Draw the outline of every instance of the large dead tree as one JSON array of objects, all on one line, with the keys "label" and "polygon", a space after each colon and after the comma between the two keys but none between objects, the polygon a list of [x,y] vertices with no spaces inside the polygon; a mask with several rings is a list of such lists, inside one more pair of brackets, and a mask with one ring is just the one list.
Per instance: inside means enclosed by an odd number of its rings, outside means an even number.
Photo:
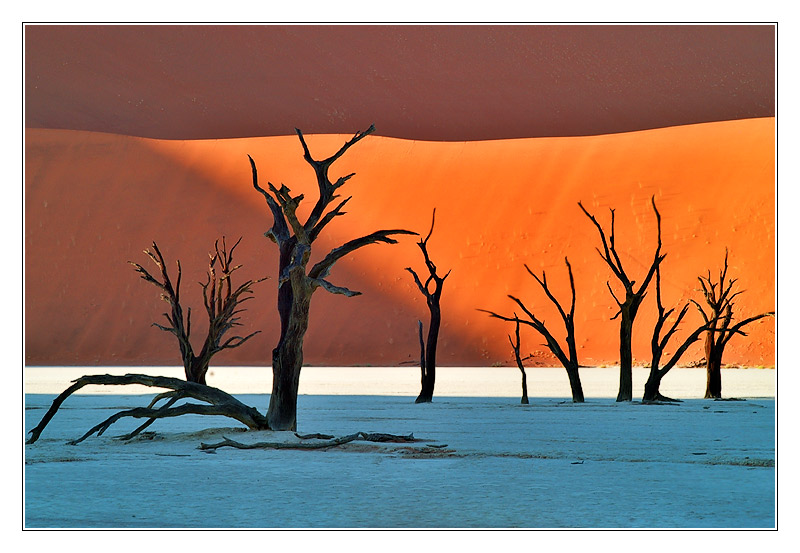
[{"label": "large dead tree", "polygon": [[488,310],[480,310],[496,318],[510,322],[520,322],[532,327],[547,340],[545,344],[560,362],[567,372],[571,389],[573,402],[584,402],[584,396],[579,374],[579,365],[575,338],[574,317],[576,296],[573,274],[569,260],[565,257],[570,282],[572,298],[569,313],[567,313],[549,289],[547,283],[546,274],[543,270],[541,278],[531,271],[526,264],[525,269],[537,281],[548,298],[556,307],[561,317],[567,334],[566,339],[567,349],[566,353],[559,343],[547,328],[544,321],[536,317],[524,304],[520,299],[511,295],[507,296],[516,303],[527,316],[529,320],[519,319],[516,315],[512,317],[504,316]]},{"label": "large dead tree", "polygon": [[321,160],[313,159],[301,130],[296,129],[303,150],[304,158],[314,170],[319,191],[319,197],[305,222],[299,221],[297,209],[304,195],[292,196],[289,188],[282,184],[279,189],[269,182],[267,191],[259,185],[256,162],[249,156],[252,172],[253,187],[265,198],[273,218],[272,228],[264,234],[279,246],[278,289],[277,306],[281,324],[280,338],[272,353],[273,385],[267,415],[270,428],[277,430],[296,430],[296,414],[299,380],[303,359],[303,341],[308,327],[311,296],[320,287],[331,293],[354,297],[360,293],[330,283],[326,278],[337,261],[364,246],[376,243],[396,244],[391,235],[418,233],[405,230],[381,230],[350,241],[332,250],[320,261],[308,268],[313,244],[327,224],[336,217],[346,214],[343,210],[350,197],[329,208],[339,196],[335,193],[356,173],[348,174],[332,182],[328,174],[330,167],[352,146],[376,130],[372,125],[365,132],[358,132],[333,155]]},{"label": "large dead tree", "polygon": [[145,253],[159,269],[161,280],[157,279],[138,263],[130,262],[142,279],[155,285],[161,292],[161,298],[171,306],[171,312],[163,314],[170,326],[152,323],[158,328],[175,336],[178,342],[187,381],[206,385],[206,375],[212,357],[221,351],[238,347],[261,331],[257,331],[243,337],[236,335],[223,340],[226,333],[234,327],[241,326],[239,314],[245,309],[239,309],[241,304],[252,298],[252,285],[259,281],[249,280],[234,288],[231,281],[232,275],[242,265],[233,265],[233,252],[242,239],[240,238],[228,252],[224,236],[221,248],[218,240],[214,245],[214,252],[209,254],[209,265],[205,283],[201,283],[204,304],[209,321],[207,334],[200,352],[196,355],[190,341],[191,323],[191,308],[187,308],[185,316],[180,297],[180,287],[182,274],[180,261],[177,261],[177,276],[174,286],[170,278],[164,258],[156,243],[152,243],[152,249],[144,249]]},{"label": "large dead tree", "polygon": [[741,329],[747,325],[760,319],[770,316],[774,316],[774,311],[764,313],[749,317],[734,324],[734,298],[741,294],[743,290],[734,292],[733,287],[738,279],[730,279],[726,281],[728,269],[728,252],[726,247],[723,269],[720,271],[718,280],[712,281],[710,269],[705,277],[698,277],[701,286],[708,312],[697,302],[692,300],[709,328],[706,333],[705,348],[707,375],[707,386],[704,398],[721,398],[721,374],[722,358],[725,347],[734,335],[747,336]]},{"label": "large dead tree", "polygon": [[437,273],[437,268],[430,258],[427,248],[428,242],[432,234],[435,222],[435,210],[434,208],[430,230],[425,238],[417,243],[423,254],[424,261],[429,273],[424,285],[416,272],[410,266],[405,269],[411,273],[418,288],[425,297],[430,314],[429,328],[426,343],[422,342],[423,325],[421,321],[418,322],[420,341],[421,391],[414,403],[431,403],[433,396],[435,383],[436,365],[436,353],[441,320],[440,300],[444,281],[449,276],[450,271],[441,278]]},{"label": "large dead tree", "polygon": [[656,217],[658,229],[658,243],[650,266],[640,285],[636,288],[636,281],[631,279],[626,272],[616,248],[615,239],[615,210],[610,208],[611,216],[610,236],[607,238],[604,230],[595,217],[588,212],[580,202],[578,204],[581,209],[597,228],[604,250],[596,249],[624,289],[625,296],[621,301],[614,292],[608,281],[607,286],[619,309],[612,319],[620,318],[620,381],[617,401],[632,401],[632,333],[634,321],[645,295],[648,287],[658,267],[666,255],[661,255],[661,218],[653,197],[651,203]]},{"label": "large dead tree", "polygon": [[660,393],[660,384],[665,375],[675,366],[686,351],[709,327],[708,323],[700,326],[690,333],[662,367],[660,364],[667,344],[677,330],[681,322],[687,313],[690,303],[685,303],[672,323],[663,335],[664,326],[675,311],[674,307],[666,311],[663,305],[661,295],[661,271],[659,265],[656,269],[655,284],[658,315],[654,328],[651,343],[652,358],[649,375],[644,387],[643,402],[679,401],[665,396]]}]

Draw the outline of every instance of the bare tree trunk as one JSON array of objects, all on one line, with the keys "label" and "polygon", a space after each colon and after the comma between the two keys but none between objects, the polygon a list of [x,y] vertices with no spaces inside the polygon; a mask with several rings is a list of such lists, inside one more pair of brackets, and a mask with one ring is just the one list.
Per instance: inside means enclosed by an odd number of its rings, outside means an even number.
[{"label": "bare tree trunk", "polygon": [[273,383],[267,415],[270,427],[275,430],[284,430],[297,431],[297,398],[299,387],[299,380],[303,357],[302,345],[295,342],[289,348],[286,344],[273,350]]},{"label": "bare tree trunk", "polygon": [[278,310],[281,317],[281,336],[277,345],[272,354],[273,385],[267,415],[270,426],[273,430],[286,430],[297,431],[297,397],[299,389],[299,380],[303,362],[303,345],[309,322],[311,296],[315,290],[298,278],[290,279],[280,287],[278,301]]},{"label": "bare tree trunk", "polygon": [[209,368],[210,359],[199,358],[195,357],[191,361],[186,373],[187,381],[205,385],[207,385],[206,380],[206,375]]},{"label": "bare tree trunk", "polygon": [[646,402],[658,401],[660,396],[660,384],[662,377],[658,371],[651,371],[644,387],[643,401]]},{"label": "bare tree trunk", "polygon": [[585,400],[577,364],[571,364],[567,367],[565,367],[567,372],[571,390],[573,403],[583,403]]},{"label": "bare tree trunk", "polygon": [[708,399],[713,398],[722,398],[721,389],[722,385],[721,380],[721,367],[722,355],[718,348],[713,347],[714,339],[713,334],[709,331],[706,341],[706,355],[707,385],[704,398]]},{"label": "bare tree trunk", "polygon": [[522,391],[521,404],[529,404],[526,372],[522,371],[522,380],[521,385]]},{"label": "bare tree trunk", "polygon": [[432,401],[435,386],[436,368],[436,351],[441,320],[441,312],[437,303],[435,306],[431,306],[431,319],[426,341],[426,346],[424,351],[425,357],[425,365],[423,371],[421,386],[421,391],[414,403],[428,403]]},{"label": "bare tree trunk", "polygon": [[619,389],[616,401],[620,402],[632,400],[632,332],[633,320],[630,316],[628,310],[623,309],[620,324],[620,368]]},{"label": "bare tree trunk", "polygon": [[520,351],[521,346],[520,331],[520,321],[515,312],[515,335],[516,341],[509,335],[508,337],[514,353],[516,363],[521,372],[522,378],[521,387],[522,385],[522,391],[521,404],[529,404],[527,385],[527,377]]}]

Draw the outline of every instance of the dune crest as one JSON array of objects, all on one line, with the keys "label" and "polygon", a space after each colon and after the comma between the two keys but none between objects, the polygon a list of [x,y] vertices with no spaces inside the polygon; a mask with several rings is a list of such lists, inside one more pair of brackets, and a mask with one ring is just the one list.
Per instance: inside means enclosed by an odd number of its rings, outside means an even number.
[{"label": "dune crest", "polygon": [[[577,287],[576,336],[582,365],[614,363],[618,357],[616,309],[605,283],[612,277],[595,250],[600,239],[577,205],[579,200],[607,227],[614,207],[618,248],[632,278],[641,279],[655,248],[655,221],[649,202],[654,195],[663,219],[663,298],[668,307],[692,297],[699,301],[697,275],[720,269],[726,246],[730,253],[730,273],[746,291],[737,304],[740,315],[775,309],[775,119],[765,118],[693,125],[611,135],[462,142],[428,142],[369,136],[333,165],[332,175],[356,174],[341,191],[352,197],[345,216],[336,219],[317,243],[317,256],[345,241],[381,228],[403,228],[427,233],[432,209],[437,208],[436,228],[428,246],[432,258],[443,271],[452,270],[442,297],[443,322],[438,355],[440,365],[488,365],[512,360],[506,334],[514,329],[477,311],[479,307],[510,314],[515,306],[505,295],[518,295],[562,337],[558,317],[522,264],[547,275],[553,294],[567,302],[569,295],[564,256],[570,257]],[[141,250],[156,239],[170,264],[180,257],[184,272],[183,295],[193,307],[196,336],[205,332],[199,289],[209,250],[218,236],[245,237],[237,251],[242,279],[272,276],[255,288],[256,299],[248,303],[243,332],[263,330],[244,347],[219,355],[218,364],[267,365],[279,332],[275,308],[277,259],[274,245],[262,236],[272,223],[262,197],[252,190],[248,154],[258,163],[260,180],[306,193],[305,210],[312,208],[316,186],[296,136],[216,140],[167,141],[76,131],[28,129],[26,139],[26,363],[32,365],[179,364],[173,337],[150,326],[166,309],[152,289],[141,282],[126,261],[146,262]],[[309,364],[333,365],[414,363],[418,356],[416,319],[427,323],[427,308],[404,266],[421,267],[422,259],[413,238],[396,245],[372,245],[339,262],[329,280],[365,293],[352,299],[319,292],[313,304],[305,358]],[[775,365],[774,319],[768,319],[749,326],[748,338],[735,337],[726,350],[725,363]],[[634,325],[634,359],[647,362],[655,308],[649,296]],[[539,336],[523,329],[522,352],[535,354],[530,364],[554,364]],[[349,135],[308,135],[309,148],[319,157],[336,150]],[[699,343],[683,358],[686,363],[703,357]],[[700,321],[698,314],[690,311],[684,329]]]}]

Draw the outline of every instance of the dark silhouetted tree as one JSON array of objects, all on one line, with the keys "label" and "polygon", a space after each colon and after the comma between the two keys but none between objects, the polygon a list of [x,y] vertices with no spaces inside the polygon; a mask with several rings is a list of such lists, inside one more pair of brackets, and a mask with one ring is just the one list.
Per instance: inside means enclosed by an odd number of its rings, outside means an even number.
[{"label": "dark silhouetted tree", "polygon": [[708,329],[708,324],[704,324],[692,331],[662,367],[660,364],[665,348],[689,309],[689,302],[684,305],[671,325],[662,336],[665,324],[674,312],[674,308],[667,310],[663,306],[661,296],[661,273],[660,265],[656,270],[655,283],[658,314],[651,342],[652,357],[649,375],[644,387],[643,402],[679,401],[665,396],[660,393],[660,385],[663,378],[678,362],[689,347],[698,340],[702,333]]},{"label": "dark silhouetted tree", "polygon": [[620,317],[620,381],[617,401],[632,401],[632,336],[633,324],[646,292],[659,264],[663,261],[665,256],[660,253],[662,244],[660,231],[661,219],[653,197],[651,203],[656,216],[658,228],[658,241],[653,260],[641,284],[636,288],[636,280],[631,280],[624,269],[616,248],[614,222],[615,211],[611,208],[611,225],[608,240],[603,229],[595,217],[588,212],[579,201],[578,205],[596,227],[601,239],[603,250],[597,249],[599,254],[609,267],[616,278],[624,288],[624,298],[620,301],[608,281],[607,286],[619,309],[612,319]]},{"label": "dark silhouetted tree", "polygon": [[[139,264],[130,262],[142,278],[160,288],[162,299],[171,305],[171,312],[164,314],[170,326],[155,324],[160,329],[175,335],[178,341],[184,366],[186,381],[175,378],[140,374],[112,375],[86,375],[78,379],[55,399],[40,423],[30,431],[30,437],[26,443],[31,444],[36,442],[47,425],[67,398],[87,385],[137,385],[170,390],[156,395],[146,407],[138,407],[117,412],[92,428],[81,437],[68,443],[77,444],[94,434],[100,436],[114,423],[123,418],[147,419],[142,425],[120,438],[126,441],[138,435],[156,420],[189,414],[223,416],[235,419],[250,429],[263,430],[269,429],[268,420],[255,409],[244,404],[224,391],[206,385],[205,377],[211,358],[221,350],[237,348],[259,332],[254,332],[244,337],[232,336],[223,341],[223,337],[232,327],[240,325],[238,315],[244,310],[237,308],[252,295],[251,285],[265,279],[249,280],[237,287],[232,286],[231,276],[240,266],[233,266],[233,253],[240,240],[228,251],[223,237],[222,248],[216,241],[214,253],[209,254],[209,267],[206,282],[201,284],[205,306],[209,320],[209,328],[201,352],[195,356],[190,342],[191,322],[191,310],[187,308],[185,317],[180,298],[181,266],[178,260],[175,284],[170,279],[163,256],[155,242],[145,252],[160,270],[161,280],[157,279]],[[202,403],[188,402],[175,406],[179,400],[196,400]]]},{"label": "dark silhouetted tree", "polygon": [[332,250],[321,260],[308,269],[312,245],[326,225],[336,217],[346,214],[342,210],[351,197],[341,201],[328,211],[332,203],[339,197],[335,192],[356,173],[349,174],[331,182],[328,173],[331,166],[352,146],[375,130],[374,125],[365,131],[357,133],[334,154],[322,160],[314,160],[301,131],[296,129],[306,160],[314,170],[319,191],[319,198],[304,223],[300,222],[296,211],[304,195],[292,196],[289,188],[282,184],[279,189],[268,182],[268,192],[259,185],[255,161],[249,156],[254,188],[265,197],[273,218],[273,225],[265,235],[279,246],[278,289],[277,306],[281,324],[279,342],[272,352],[273,385],[267,416],[270,427],[274,430],[296,430],[297,395],[303,358],[303,341],[308,327],[310,302],[313,294],[320,287],[332,293],[353,296],[360,293],[331,284],[326,278],[337,261],[364,246],[380,242],[392,244],[397,242],[390,236],[400,234],[417,235],[408,230],[381,230],[350,241]]},{"label": "dark silhouetted tree", "polygon": [[563,350],[560,344],[546,327],[544,321],[539,319],[525,306],[521,300],[511,295],[507,296],[518,305],[530,320],[519,319],[516,315],[512,318],[486,310],[479,310],[487,313],[491,316],[509,322],[520,322],[532,327],[545,338],[547,346],[566,370],[571,388],[573,402],[584,402],[584,396],[579,374],[579,366],[575,339],[574,316],[576,295],[573,274],[569,260],[565,258],[570,282],[572,297],[569,313],[565,311],[549,289],[544,270],[541,278],[532,272],[526,264],[525,269],[539,283],[547,297],[556,307],[563,321],[567,335],[566,339],[567,351]]},{"label": "dark silhouetted tree", "polygon": [[697,302],[692,300],[708,326],[705,342],[705,350],[707,374],[707,383],[705,398],[721,398],[722,391],[721,374],[722,359],[725,347],[734,335],[747,336],[741,329],[745,326],[760,319],[770,316],[774,316],[774,311],[759,314],[734,323],[734,299],[744,291],[732,291],[737,279],[730,279],[726,281],[728,269],[728,252],[726,248],[723,268],[720,272],[718,281],[712,281],[710,269],[706,277],[698,277],[701,286],[708,312]]},{"label": "dark silhouetted tree", "polygon": [[437,273],[437,268],[431,260],[427,249],[427,245],[433,231],[435,220],[435,210],[434,208],[430,231],[426,237],[418,243],[423,255],[424,261],[429,273],[424,285],[416,272],[412,268],[407,267],[420,291],[425,297],[430,313],[430,320],[426,344],[422,340],[423,326],[421,320],[418,323],[421,353],[420,361],[421,369],[421,391],[414,403],[428,403],[432,401],[434,391],[436,370],[436,353],[441,320],[440,300],[444,281],[449,276],[450,271],[441,278]]},{"label": "dark silhouetted tree", "polygon": [[191,324],[191,308],[187,308],[185,318],[180,299],[181,269],[180,261],[176,261],[177,275],[174,286],[169,276],[165,261],[156,243],[152,243],[152,250],[147,249],[143,251],[160,270],[160,280],[151,275],[143,266],[134,262],[129,262],[145,281],[152,283],[161,290],[161,298],[171,306],[171,313],[163,313],[170,326],[153,323],[158,328],[174,335],[178,342],[187,381],[206,385],[206,374],[213,356],[223,350],[237,348],[261,331],[257,331],[245,336],[233,336],[223,341],[225,334],[235,326],[241,326],[239,315],[243,310],[238,307],[252,297],[252,285],[258,281],[249,280],[234,288],[232,284],[232,274],[242,265],[233,266],[233,252],[242,239],[240,238],[228,252],[224,236],[221,249],[218,240],[214,246],[214,252],[209,254],[209,264],[206,282],[201,284],[203,292],[203,299],[209,322],[207,334],[199,353],[195,354],[190,340]]},{"label": "dark silhouetted tree", "polygon": [[526,370],[524,366],[520,351],[521,346],[520,331],[520,321],[515,312],[514,316],[515,324],[515,338],[508,334],[508,338],[512,348],[517,366],[521,372],[521,404],[529,404],[527,382]]}]

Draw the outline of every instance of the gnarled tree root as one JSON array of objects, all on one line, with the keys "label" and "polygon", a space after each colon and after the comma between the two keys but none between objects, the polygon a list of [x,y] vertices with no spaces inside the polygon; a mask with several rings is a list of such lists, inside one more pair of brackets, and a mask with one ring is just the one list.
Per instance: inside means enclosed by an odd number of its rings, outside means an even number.
[{"label": "gnarled tree root", "polygon": [[[132,432],[121,438],[129,439],[137,435],[157,419],[192,414],[225,416],[236,420],[253,430],[270,430],[267,419],[254,408],[244,404],[229,394],[217,388],[169,377],[134,374],[119,376],[107,375],[88,375],[75,380],[73,384],[56,398],[38,425],[30,431],[30,437],[25,444],[32,444],[37,441],[44,429],[67,398],[86,385],[126,385],[135,384],[172,390],[156,396],[147,407],[141,407],[118,412],[94,427],[78,439],[68,442],[73,445],[81,442],[93,434],[102,435],[109,426],[118,420],[127,417],[150,419]],[[196,399],[208,404],[187,403],[173,407],[178,400],[186,398]],[[156,408],[155,404],[162,400],[167,400],[163,406]]]},{"label": "gnarled tree root", "polygon": [[[356,440],[374,442],[406,443],[419,441],[411,434],[407,436],[378,433],[357,432],[353,434],[337,438],[328,439],[324,441],[309,443],[261,442],[249,444],[240,443],[223,436],[221,442],[213,444],[200,443],[199,449],[210,452],[222,447],[231,447],[239,449],[282,449],[305,450],[324,449],[339,446]],[[296,434],[301,439],[315,438],[319,436],[330,437],[322,435],[301,436]]]},{"label": "gnarled tree root", "polygon": [[657,393],[654,398],[643,398],[642,403],[645,404],[674,404],[681,403],[682,400],[670,398],[661,394],[662,393]]}]

